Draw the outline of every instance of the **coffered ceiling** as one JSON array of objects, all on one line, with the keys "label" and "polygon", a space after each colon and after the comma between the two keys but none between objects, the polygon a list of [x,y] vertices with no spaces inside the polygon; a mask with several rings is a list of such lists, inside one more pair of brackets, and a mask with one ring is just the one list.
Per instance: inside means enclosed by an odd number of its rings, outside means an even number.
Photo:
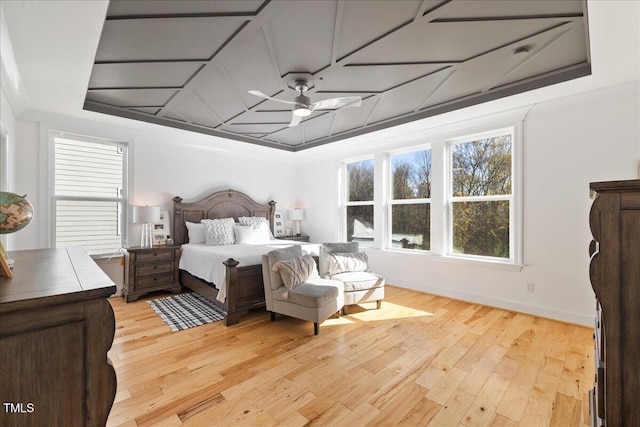
[{"label": "coffered ceiling", "polygon": [[[296,151],[591,74],[585,1],[576,0],[537,1],[529,0],[401,0],[357,0],[279,1],[275,0],[157,1],[111,0],[96,54],[84,105],[89,110],[292,151]],[[264,99],[249,93],[253,89],[279,100],[295,101],[295,80],[306,79],[309,89],[305,94],[314,102],[331,98],[358,96],[363,99],[361,107],[316,111],[291,128],[292,105]]]}]

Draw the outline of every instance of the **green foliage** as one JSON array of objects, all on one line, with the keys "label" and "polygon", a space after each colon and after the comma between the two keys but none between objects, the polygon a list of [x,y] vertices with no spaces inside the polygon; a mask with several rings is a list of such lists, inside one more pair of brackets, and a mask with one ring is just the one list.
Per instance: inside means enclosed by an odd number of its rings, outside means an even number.
[{"label": "green foliage", "polygon": [[365,160],[359,162],[347,164],[347,168],[348,192],[349,190],[348,199],[350,201],[373,201],[374,195],[374,165],[373,160]]},{"label": "green foliage", "polygon": [[[391,162],[392,166],[393,200],[403,200],[431,198],[431,150],[423,150],[392,157]],[[430,203],[394,205],[392,209],[392,238],[395,244],[400,244],[405,248],[425,250],[430,250]]]},{"label": "green foliage", "polygon": [[452,165],[453,173],[452,186],[453,196],[483,196],[511,194],[511,135],[503,135],[503,136],[456,144],[452,146]]},{"label": "green foliage", "polygon": [[[509,195],[512,190],[511,166],[512,160],[512,147],[510,134],[501,136],[456,144],[452,148],[452,163],[453,168],[452,191],[454,197],[475,196]],[[453,252],[503,258],[509,258],[509,203],[505,201],[477,201],[457,202],[454,198],[453,211]]]}]

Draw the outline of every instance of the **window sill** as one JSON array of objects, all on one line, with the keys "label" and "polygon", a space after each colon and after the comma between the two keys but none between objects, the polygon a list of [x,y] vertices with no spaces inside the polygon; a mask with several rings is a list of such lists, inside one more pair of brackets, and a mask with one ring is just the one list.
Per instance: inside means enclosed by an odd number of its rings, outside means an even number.
[{"label": "window sill", "polygon": [[489,260],[473,259],[448,255],[440,255],[431,253],[406,250],[388,249],[379,249],[371,247],[361,247],[366,251],[375,251],[384,253],[386,255],[401,257],[413,257],[427,259],[431,261],[457,264],[461,264],[516,272],[520,272],[525,265],[493,260]]}]

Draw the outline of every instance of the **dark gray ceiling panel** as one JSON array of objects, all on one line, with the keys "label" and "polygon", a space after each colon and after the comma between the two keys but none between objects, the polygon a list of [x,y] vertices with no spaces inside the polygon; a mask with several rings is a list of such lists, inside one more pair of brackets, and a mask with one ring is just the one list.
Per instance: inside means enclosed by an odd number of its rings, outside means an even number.
[{"label": "dark gray ceiling panel", "polygon": [[185,0],[177,1],[155,0],[134,1],[130,0],[111,0],[108,9],[108,16],[113,17],[120,17],[136,15],[172,15],[187,14],[210,13],[226,14],[251,13],[255,13],[265,1],[263,0],[250,0],[246,1],[226,0],[205,1],[199,0]]},{"label": "dark gray ceiling panel", "polygon": [[485,1],[465,0],[463,1],[455,1],[440,15],[435,19],[470,19],[493,18],[537,16],[570,15],[582,15],[582,2],[578,0],[554,0],[550,1],[544,0],[540,1],[504,0],[491,0]]},{"label": "dark gray ceiling panel", "polygon": [[226,84],[233,90],[247,106],[255,105],[260,99],[248,93],[248,90],[257,89],[271,96],[281,89],[279,74],[276,64],[273,63],[269,45],[262,31],[258,31],[249,37],[242,38],[234,44],[235,48],[224,52],[220,56],[220,70],[224,75]]},{"label": "dark gray ceiling panel", "polygon": [[192,17],[188,18],[175,18],[111,20],[106,21],[103,30],[96,57],[96,62],[165,60],[208,59],[244,24],[246,18],[238,17]]},{"label": "dark gray ceiling panel", "polygon": [[[296,151],[580,77],[591,73],[585,1],[458,0],[264,1],[251,0],[189,1],[110,1],[85,102],[85,109],[291,151]],[[296,126],[289,127],[299,79],[311,113]],[[338,97],[361,97],[361,107],[340,109],[340,100],[328,107],[338,110],[314,110],[315,103]]]},{"label": "dark gray ceiling panel", "polygon": [[268,27],[272,37],[275,56],[281,76],[289,71],[299,71],[314,72],[328,66],[331,62],[331,51],[333,41],[337,2],[332,1],[299,1],[290,3],[286,8],[286,12],[275,16],[269,23]]},{"label": "dark gray ceiling panel", "polygon": [[325,75],[321,83],[318,84],[318,90],[335,92],[348,90],[353,91],[360,91],[363,93],[373,93],[385,91],[432,73],[447,66],[440,64],[409,64],[385,65],[375,64],[377,65],[359,66],[346,66],[335,71]]},{"label": "dark gray ceiling panel", "polygon": [[226,121],[246,110],[245,104],[244,106],[239,95],[225,80],[218,68],[209,67],[201,72],[197,77],[199,81],[193,84],[193,93],[197,94],[206,104],[221,120]]},{"label": "dark gray ceiling panel", "polygon": [[155,89],[151,90],[143,89],[121,90],[97,90],[89,91],[86,99],[91,101],[98,102],[119,107],[142,107],[163,106],[177,91],[174,89]]},{"label": "dark gray ceiling panel", "polygon": [[189,95],[181,99],[173,109],[189,122],[214,128],[223,122],[211,111],[208,108],[202,101],[195,96]]},{"label": "dark gray ceiling panel", "polygon": [[[381,1],[354,1],[345,3],[340,31],[340,43],[337,55],[338,59],[342,58],[351,53],[355,52],[387,33],[414,19],[419,10],[421,1],[403,1],[399,2]],[[385,58],[379,58],[382,63]]]},{"label": "dark gray ceiling panel", "polygon": [[156,63],[136,63],[96,64],[93,68],[89,84],[89,89],[98,88],[157,87],[182,87],[188,80],[203,64],[190,62],[162,63],[154,62]]}]

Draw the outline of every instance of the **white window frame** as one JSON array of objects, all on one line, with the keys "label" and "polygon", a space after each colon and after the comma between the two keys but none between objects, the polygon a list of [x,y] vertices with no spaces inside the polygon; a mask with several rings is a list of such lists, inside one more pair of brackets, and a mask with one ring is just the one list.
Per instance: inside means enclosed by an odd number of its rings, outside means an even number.
[{"label": "white window frame", "polygon": [[[522,152],[523,140],[523,121],[531,106],[526,106],[514,110],[413,132],[373,141],[366,142],[368,146],[376,149],[358,157],[341,159],[339,184],[341,208],[338,234],[342,239],[346,239],[346,164],[367,159],[374,158],[374,249],[415,257],[424,257],[434,261],[467,264],[513,271],[521,271],[523,264],[523,227],[522,220],[523,188],[522,182],[523,168]],[[511,130],[513,135],[512,148],[512,188],[510,206],[510,259],[453,254],[448,250],[452,232],[450,228],[451,213],[449,205],[450,183],[449,169],[450,159],[449,141],[466,140],[475,135],[500,133],[506,130]],[[431,242],[430,251],[391,248],[391,179],[390,154],[417,151],[427,148],[431,149],[432,164],[431,189]]]},{"label": "white window frame", "polygon": [[[347,223],[347,213],[348,207],[355,206],[372,206],[374,213],[374,234],[376,229],[375,201],[376,181],[376,164],[374,156],[367,156],[343,160],[342,163],[342,175],[344,178],[342,184],[342,203],[341,216],[342,220],[340,222],[341,227],[340,234],[342,240],[347,241],[347,232],[348,228]],[[349,201],[349,178],[348,167],[350,164],[362,162],[363,161],[372,161],[374,166],[373,171],[374,198],[370,201]],[[375,236],[371,243],[359,242],[360,246],[371,247],[375,245]]]},{"label": "white window frame", "polygon": [[[56,203],[63,200],[70,201],[89,201],[122,202],[122,211],[120,215],[120,248],[126,247],[128,233],[129,191],[130,157],[128,142],[111,140],[72,133],[53,130],[49,130],[49,175],[50,211],[51,213],[50,232],[49,236],[52,248],[56,246],[56,230],[57,218]],[[121,197],[89,197],[67,196],[57,196],[55,192],[55,137],[108,145],[123,148],[123,185]],[[96,259],[103,258],[110,258],[118,253],[105,253],[91,256]]]},{"label": "white window frame", "polygon": [[[512,264],[516,263],[518,249],[516,242],[516,200],[515,196],[516,188],[516,181],[520,182],[516,173],[516,142],[517,138],[515,126],[462,136],[447,140],[446,150],[447,154],[446,171],[446,180],[447,184],[445,197],[446,211],[445,255],[451,257],[464,258],[494,262],[507,262]],[[511,185],[511,193],[507,195],[475,196],[453,196],[453,176],[452,172],[453,162],[453,147],[457,144],[470,142],[504,135],[511,134]],[[494,257],[470,254],[453,253],[453,203],[468,202],[479,202],[482,201],[509,201],[509,258]]]},{"label": "white window frame", "polygon": [[[418,145],[403,149],[387,153],[388,180],[386,184],[387,188],[388,199],[386,212],[388,220],[386,222],[388,225],[386,232],[384,233],[385,239],[384,247],[396,250],[414,253],[432,253],[431,246],[429,250],[401,248],[393,248],[393,216],[392,214],[393,206],[398,205],[421,204],[429,204],[431,213],[431,204],[432,198],[400,199],[395,199],[393,193],[393,172],[392,157],[405,154],[428,150],[432,151],[432,167],[433,165],[433,153],[431,144],[425,145]],[[430,218],[430,224],[432,224],[433,218]],[[429,231],[431,242],[431,228]]]}]

